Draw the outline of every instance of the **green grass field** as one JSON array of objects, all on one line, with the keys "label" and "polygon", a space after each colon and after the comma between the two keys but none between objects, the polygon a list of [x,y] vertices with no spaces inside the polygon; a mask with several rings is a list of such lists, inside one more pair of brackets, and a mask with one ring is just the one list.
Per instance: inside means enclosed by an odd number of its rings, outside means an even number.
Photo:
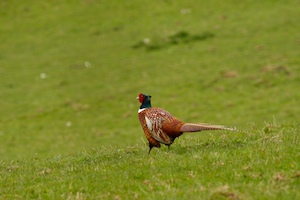
[{"label": "green grass field", "polygon": [[[45,2],[33,0],[22,2],[13,0],[0,2],[0,75],[0,96],[2,103],[0,110],[0,199],[300,199],[300,144],[299,137],[300,89],[300,49],[299,2],[295,0],[281,1],[269,0],[261,2],[245,1],[216,1],[202,2],[191,0],[186,2],[170,1],[106,1],[86,0],[65,2],[50,0]],[[161,149],[155,149],[147,156],[148,145],[137,117],[139,104],[135,99],[140,92],[152,94],[152,105],[164,108],[183,121],[219,124],[239,128],[238,132],[220,131],[185,134],[171,146],[170,153],[164,145]]]}]

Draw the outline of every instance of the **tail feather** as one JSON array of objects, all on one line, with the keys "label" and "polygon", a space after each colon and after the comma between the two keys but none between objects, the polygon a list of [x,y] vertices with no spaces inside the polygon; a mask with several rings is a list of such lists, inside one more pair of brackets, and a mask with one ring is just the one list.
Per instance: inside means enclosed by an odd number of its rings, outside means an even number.
[{"label": "tail feather", "polygon": [[185,123],[182,127],[181,125],[180,131],[183,132],[198,132],[204,130],[228,130],[233,131],[237,129],[233,128],[229,128],[224,126],[219,125],[203,124],[189,123]]}]

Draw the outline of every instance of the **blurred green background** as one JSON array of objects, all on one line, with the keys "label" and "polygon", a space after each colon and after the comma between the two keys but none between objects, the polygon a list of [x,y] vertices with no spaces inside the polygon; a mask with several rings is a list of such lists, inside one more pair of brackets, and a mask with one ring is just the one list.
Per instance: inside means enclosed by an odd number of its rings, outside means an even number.
[{"label": "blurred green background", "polygon": [[120,148],[145,141],[137,116],[138,102],[134,99],[140,92],[152,94],[152,105],[164,108],[183,121],[202,122],[235,126],[239,129],[246,130],[254,126],[261,127],[267,122],[299,123],[300,44],[299,1],[294,0],[282,1],[217,1],[201,2],[193,0],[187,1],[99,1],[93,0],[63,1],[52,0],[46,1],[11,1],[0,1],[0,75],[0,96],[2,104],[0,108],[0,160],[11,160],[38,155],[47,156],[72,153],[95,147],[110,146]]}]

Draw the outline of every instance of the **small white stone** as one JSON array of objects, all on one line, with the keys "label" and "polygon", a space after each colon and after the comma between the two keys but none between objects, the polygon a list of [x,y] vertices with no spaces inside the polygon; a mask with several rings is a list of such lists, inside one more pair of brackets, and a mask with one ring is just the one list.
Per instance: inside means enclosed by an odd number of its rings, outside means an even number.
[{"label": "small white stone", "polygon": [[68,127],[72,126],[72,124],[69,120],[66,124],[67,128]]},{"label": "small white stone", "polygon": [[91,63],[87,61],[84,63],[84,64],[86,68],[87,68],[91,67]]},{"label": "small white stone", "polygon": [[47,78],[47,74],[45,73],[41,73],[40,76],[41,79],[43,79]]},{"label": "small white stone", "polygon": [[151,40],[149,39],[151,38],[144,38],[143,42],[146,44],[149,44]]}]

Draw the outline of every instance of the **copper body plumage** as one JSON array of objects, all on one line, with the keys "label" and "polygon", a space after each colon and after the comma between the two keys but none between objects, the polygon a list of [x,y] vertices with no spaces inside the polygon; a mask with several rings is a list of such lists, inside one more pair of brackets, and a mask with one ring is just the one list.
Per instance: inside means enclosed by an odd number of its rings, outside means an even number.
[{"label": "copper body plumage", "polygon": [[161,108],[153,107],[151,105],[151,96],[144,94],[140,94],[137,98],[141,104],[138,114],[139,119],[145,135],[149,143],[149,149],[148,154],[154,146],[155,147],[160,148],[160,143],[167,145],[169,148],[176,138],[183,134],[185,132],[198,132],[204,130],[235,130],[233,129],[218,125],[203,124],[193,123],[185,123],[181,121],[172,115],[167,111]]}]

